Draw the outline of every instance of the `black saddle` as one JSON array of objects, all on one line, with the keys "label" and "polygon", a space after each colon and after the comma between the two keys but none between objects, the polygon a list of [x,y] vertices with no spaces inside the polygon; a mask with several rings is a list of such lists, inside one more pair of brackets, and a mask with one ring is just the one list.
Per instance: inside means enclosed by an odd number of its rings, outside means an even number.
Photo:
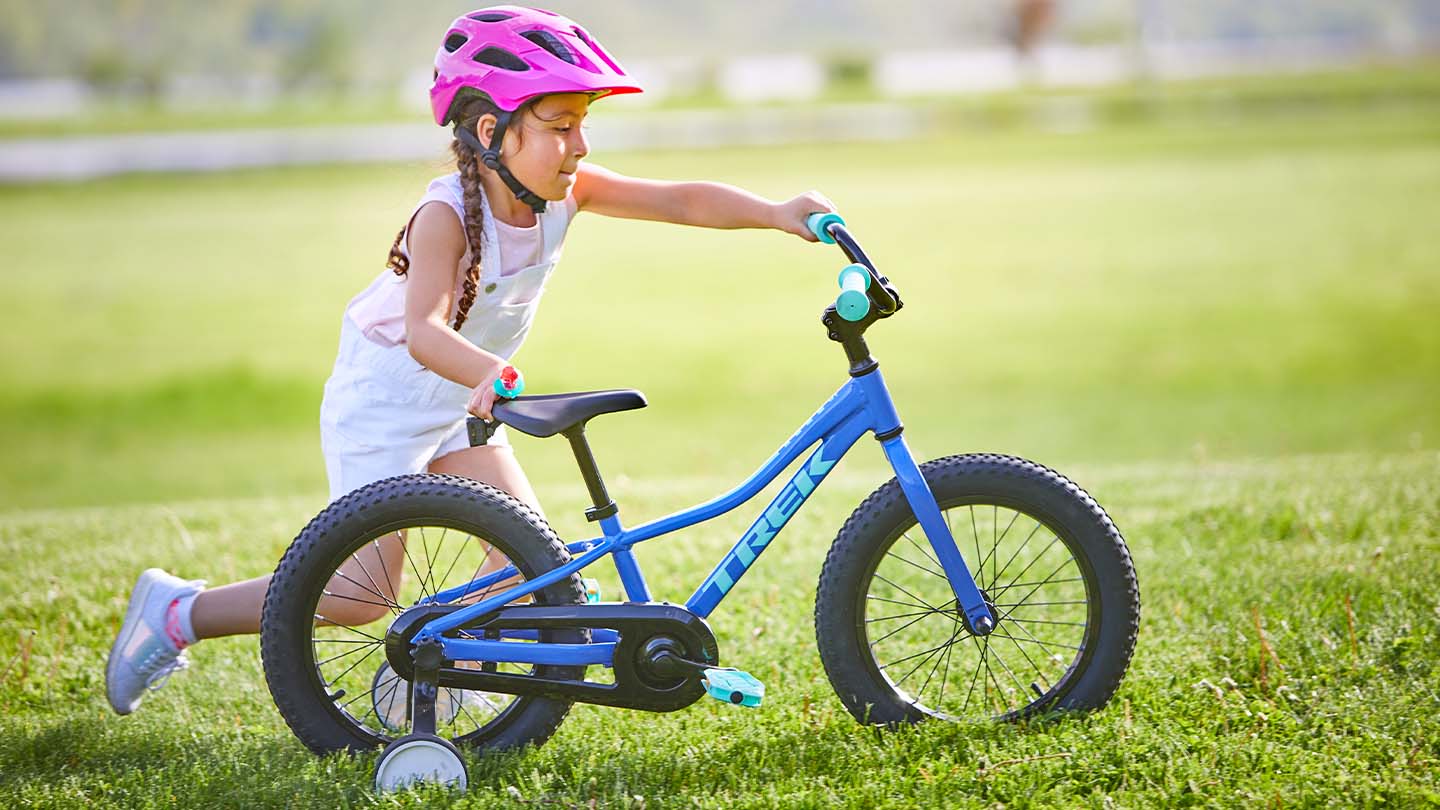
[{"label": "black saddle", "polygon": [[495,420],[531,436],[544,437],[566,432],[600,414],[644,408],[648,403],[642,393],[631,388],[599,391],[527,396],[522,396],[508,400],[497,400],[491,409]]}]

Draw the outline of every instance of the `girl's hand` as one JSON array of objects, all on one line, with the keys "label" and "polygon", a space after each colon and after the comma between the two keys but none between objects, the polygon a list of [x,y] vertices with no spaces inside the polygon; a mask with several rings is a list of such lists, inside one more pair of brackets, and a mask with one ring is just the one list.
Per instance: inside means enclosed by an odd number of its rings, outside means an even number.
[{"label": "girl's hand", "polygon": [[836,212],[836,207],[825,196],[816,191],[809,191],[786,202],[777,204],[774,208],[774,223],[773,227],[799,236],[810,242],[819,241],[806,225],[806,219],[810,214],[818,212]]},{"label": "girl's hand", "polygon": [[466,410],[470,413],[483,419],[488,422],[493,420],[492,407],[497,398],[494,388],[495,381],[500,378],[501,372],[509,364],[501,359],[486,376],[479,385],[474,388]]}]

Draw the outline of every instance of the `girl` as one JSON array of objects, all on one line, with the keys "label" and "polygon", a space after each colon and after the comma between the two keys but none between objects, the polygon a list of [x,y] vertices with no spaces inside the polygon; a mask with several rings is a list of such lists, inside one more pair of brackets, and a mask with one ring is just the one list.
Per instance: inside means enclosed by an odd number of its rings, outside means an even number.
[{"label": "girl", "polygon": [[[471,448],[464,428],[467,412],[490,420],[495,383],[523,342],[571,220],[578,211],[717,228],[774,228],[816,241],[803,222],[811,212],[835,210],[824,197],[813,191],[776,204],[732,186],[706,182],[670,182],[630,178],[583,161],[589,151],[582,125],[594,98],[641,91],[617,63],[581,26],[548,11],[500,5],[465,15],[453,21],[436,55],[431,100],[436,123],[454,127],[456,172],[433,180],[390,250],[387,269],[348,304],[342,324],[339,353],[321,405],[321,441],[333,500],[365,484],[400,474],[427,471],[462,475],[500,488],[540,512],[539,502],[500,429],[487,445]],[[187,581],[154,568],[141,573],[107,664],[107,696],[116,713],[128,714],[171,673],[188,665],[185,648],[204,638],[258,632],[268,575],[207,590],[203,580]],[[405,540],[393,534],[385,544],[368,546],[346,564],[363,565],[366,553],[395,564]],[[334,622],[360,624],[374,619],[336,603],[323,612]]]}]

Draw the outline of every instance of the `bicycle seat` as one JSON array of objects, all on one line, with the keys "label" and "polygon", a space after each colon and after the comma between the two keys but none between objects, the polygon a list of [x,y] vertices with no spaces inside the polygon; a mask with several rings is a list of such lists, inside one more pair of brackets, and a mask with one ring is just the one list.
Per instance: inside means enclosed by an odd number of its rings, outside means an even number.
[{"label": "bicycle seat", "polygon": [[509,400],[498,400],[491,409],[495,419],[528,435],[539,437],[546,437],[564,432],[600,414],[643,408],[647,403],[642,393],[632,389],[611,390],[543,395],[522,396]]}]

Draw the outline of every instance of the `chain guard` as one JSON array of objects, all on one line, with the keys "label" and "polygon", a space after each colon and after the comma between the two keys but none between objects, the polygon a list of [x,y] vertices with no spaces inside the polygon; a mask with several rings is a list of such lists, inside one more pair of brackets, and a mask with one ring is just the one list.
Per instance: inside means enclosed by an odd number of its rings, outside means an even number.
[{"label": "chain guard", "polygon": [[[614,684],[607,684],[541,675],[494,672],[452,666],[454,661],[444,661],[439,671],[438,685],[443,687],[541,697],[615,707],[667,712],[687,707],[706,694],[698,673],[667,677],[655,673],[649,665],[645,644],[660,636],[679,643],[684,658],[710,666],[718,665],[718,644],[706,621],[680,605],[662,604],[521,605],[502,608],[459,629],[472,636],[493,637],[506,630],[538,630],[547,641],[559,643],[588,643],[591,629],[611,629],[618,633],[613,660]],[[412,680],[414,668],[409,641],[426,622],[462,608],[456,605],[418,605],[395,619],[386,635],[386,656],[397,675]],[[551,669],[566,665],[536,665]]]}]

